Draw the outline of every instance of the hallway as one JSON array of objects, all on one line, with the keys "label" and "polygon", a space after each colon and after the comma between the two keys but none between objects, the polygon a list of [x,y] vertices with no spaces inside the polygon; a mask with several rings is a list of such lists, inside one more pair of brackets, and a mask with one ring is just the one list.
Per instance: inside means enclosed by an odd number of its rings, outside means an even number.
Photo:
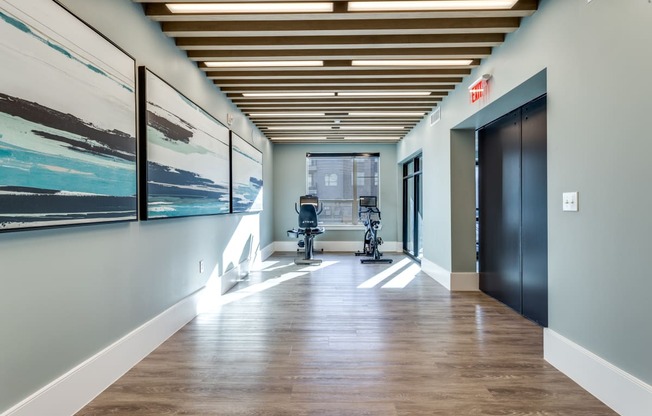
[{"label": "hallway", "polygon": [[222,304],[203,305],[206,312],[198,316],[76,415],[372,415],[376,416],[409,415],[609,415],[616,414],[542,359],[542,329],[482,293],[449,293],[403,255],[392,255],[393,265],[360,265],[359,259],[349,254],[323,254],[324,264],[311,267],[293,265],[291,253],[273,255],[245,281],[219,300]]}]

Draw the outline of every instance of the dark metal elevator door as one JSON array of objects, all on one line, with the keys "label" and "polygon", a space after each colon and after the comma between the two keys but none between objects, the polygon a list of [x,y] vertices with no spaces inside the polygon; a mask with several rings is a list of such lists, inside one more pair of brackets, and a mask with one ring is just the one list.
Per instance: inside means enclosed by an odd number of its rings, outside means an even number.
[{"label": "dark metal elevator door", "polygon": [[479,205],[479,257],[480,289],[532,320],[547,327],[547,202],[546,179],[546,100],[542,97],[514,111],[484,127],[478,131]]},{"label": "dark metal elevator door", "polygon": [[521,114],[519,109],[488,125],[479,131],[479,178],[480,182],[479,195],[479,245],[480,289],[495,298],[521,313],[520,229],[521,220]]},{"label": "dark metal elevator door", "polygon": [[548,323],[548,282],[547,195],[547,132],[546,99],[544,97],[530,103],[522,108],[522,290],[522,314],[545,327]]}]

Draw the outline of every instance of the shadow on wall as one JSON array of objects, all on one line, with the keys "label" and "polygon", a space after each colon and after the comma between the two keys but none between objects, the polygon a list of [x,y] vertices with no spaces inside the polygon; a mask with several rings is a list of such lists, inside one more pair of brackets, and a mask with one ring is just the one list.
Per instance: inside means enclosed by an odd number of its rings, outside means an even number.
[{"label": "shadow on wall", "polygon": [[222,254],[221,262],[217,263],[211,272],[206,284],[206,296],[214,297],[224,294],[238,282],[247,276],[253,264],[261,261],[259,256],[260,250],[260,213],[242,215],[225,248]]}]

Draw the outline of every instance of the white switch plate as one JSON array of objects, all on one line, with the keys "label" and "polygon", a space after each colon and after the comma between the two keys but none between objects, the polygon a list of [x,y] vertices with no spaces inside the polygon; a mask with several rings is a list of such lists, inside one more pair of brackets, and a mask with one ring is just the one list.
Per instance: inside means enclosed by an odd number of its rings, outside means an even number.
[{"label": "white switch plate", "polygon": [[199,272],[200,274],[204,272],[204,262],[205,261],[201,260],[199,262]]},{"label": "white switch plate", "polygon": [[578,211],[578,192],[564,192],[562,197],[563,201],[563,211]]}]

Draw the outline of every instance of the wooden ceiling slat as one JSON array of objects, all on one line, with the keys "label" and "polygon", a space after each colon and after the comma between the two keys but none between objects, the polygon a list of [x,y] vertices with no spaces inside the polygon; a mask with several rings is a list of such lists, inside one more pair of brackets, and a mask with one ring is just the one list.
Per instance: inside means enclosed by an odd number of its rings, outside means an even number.
[{"label": "wooden ceiling slat", "polygon": [[325,128],[325,129],[305,131],[287,130],[281,130],[265,131],[265,134],[271,137],[276,136],[305,136],[310,135],[317,136],[321,136],[326,134],[330,136],[351,136],[355,135],[362,136],[367,136],[371,135],[378,136],[378,135],[385,136],[402,136],[408,132],[408,130],[371,130],[373,129],[365,130],[341,130],[341,131]]},{"label": "wooden ceiling slat", "polygon": [[[290,120],[306,122],[319,121],[338,119],[345,119],[351,121],[365,121],[371,117],[369,116],[352,115],[344,111],[326,111],[324,115],[318,115],[303,116],[295,115],[289,116],[287,111],[278,110],[280,111],[265,111],[264,114],[282,114],[282,116],[269,117],[267,116],[260,116],[258,111],[254,113],[258,114],[253,118],[271,121],[280,121],[281,117],[286,120]],[[388,115],[384,114],[376,118],[387,121],[421,119],[416,115],[397,115],[394,113]],[[316,110],[310,110],[309,113],[314,113]],[[293,112],[292,113],[300,114],[301,112]]]},{"label": "wooden ceiling slat", "polygon": [[388,111],[427,111],[432,108],[435,104],[401,104],[391,103],[389,104],[349,104],[345,105],[337,104],[324,104],[274,105],[251,105],[241,104],[238,106],[241,110],[254,111],[264,111],[276,109],[282,109],[285,111],[300,111],[304,109],[312,111],[315,110],[334,111],[364,111],[368,109]]},{"label": "wooden ceiling slat", "polygon": [[[255,87],[242,87],[234,86],[232,87],[223,87],[219,88],[225,93],[246,92],[286,91],[289,89],[286,87],[273,86]],[[400,90],[427,90],[431,91],[433,96],[441,96],[442,94],[446,94],[446,91],[454,89],[455,85],[433,85],[429,88],[419,85],[409,85],[401,86]],[[381,85],[366,86],[362,85],[361,86],[345,87],[338,87],[338,90],[345,91],[380,91],[386,89],[397,89],[395,88],[385,88]],[[333,86],[296,86],[292,87],[292,91],[299,92],[304,92],[313,91],[317,92],[322,91],[333,91]]]},{"label": "wooden ceiling slat", "polygon": [[533,14],[537,6],[537,0],[521,0],[510,10],[458,10],[434,11],[372,12],[349,12],[343,7],[331,13],[293,13],[239,14],[192,13],[174,14],[162,3],[166,2],[181,3],[187,2],[195,3],[195,1],[168,1],[146,1],[145,12],[152,20],[159,21],[231,21],[235,20],[242,21],[283,20],[294,19],[333,20],[356,19],[385,19],[389,16],[395,19],[411,19],[423,17],[434,18],[478,18],[505,17],[524,17]]},{"label": "wooden ceiling slat", "polygon": [[[259,127],[286,126],[305,126],[324,125],[328,125],[322,119],[321,121],[309,122],[300,122],[296,121],[290,122],[262,122],[262,121],[258,123]],[[374,123],[378,125],[391,125],[412,126],[416,125],[416,122],[407,123],[403,120],[393,122],[389,122],[382,120],[374,120]],[[360,126],[369,124],[369,121],[357,121],[353,122],[341,120],[341,125],[356,126]]]},{"label": "wooden ceiling slat", "polygon": [[381,138],[373,138],[373,140],[362,139],[352,138],[346,137],[341,139],[339,138],[331,138],[327,137],[326,140],[319,140],[307,138],[297,139],[293,139],[268,138],[272,143],[279,144],[311,144],[334,143],[344,143],[348,144],[369,143],[383,143],[394,144],[400,141],[402,138],[396,140],[392,140],[388,139],[384,140]]},{"label": "wooden ceiling slat", "polygon": [[[282,72],[288,75],[312,71],[318,73],[322,71],[334,71],[342,73],[349,72],[353,75],[363,73],[366,71],[387,71],[395,74],[399,74],[405,71],[415,70],[415,66],[351,66],[351,60],[324,60],[324,66],[306,67],[288,67],[280,69],[271,67],[220,68],[209,68],[202,62],[198,62],[199,68],[205,71],[218,72],[235,70],[252,74],[263,74],[276,71]],[[420,70],[429,70],[436,71],[440,69],[451,70],[462,70],[469,71],[475,67],[480,66],[481,59],[473,59],[469,65],[461,65],[447,66],[444,68],[435,66],[420,68]]]},{"label": "wooden ceiling slat", "polygon": [[321,59],[338,59],[342,60],[361,59],[392,59],[398,57],[404,59],[455,59],[462,58],[471,59],[484,58],[491,54],[491,47],[453,47],[451,48],[414,48],[368,49],[333,49],[299,50],[295,49],[283,50],[190,50],[186,52],[190,59],[202,61],[211,60],[217,61],[228,60],[249,60],[272,59],[298,58],[306,60]]},{"label": "wooden ceiling slat", "polygon": [[497,18],[422,19],[347,20],[331,20],[325,21],[311,20],[260,21],[252,24],[240,21],[198,21],[186,22],[180,21],[162,22],[162,30],[170,36],[260,36],[264,34],[270,36],[286,35],[303,36],[327,35],[402,34],[442,34],[465,33],[507,33],[515,31],[521,22],[519,17],[499,17]]},{"label": "wooden ceiling slat", "polygon": [[308,85],[340,86],[355,85],[366,85],[370,86],[377,85],[385,86],[394,85],[398,86],[395,90],[400,90],[400,85],[446,85],[455,84],[461,82],[463,78],[405,78],[383,79],[317,79],[313,78],[309,79],[261,80],[224,80],[217,78],[213,81],[221,86],[262,86],[273,85],[277,86]]},{"label": "wooden ceiling slat", "polygon": [[270,69],[266,71],[246,71],[229,69],[221,70],[217,70],[211,69],[206,71],[206,76],[210,79],[288,79],[311,78],[322,77],[328,79],[343,78],[388,78],[431,77],[438,77],[465,76],[471,74],[471,69],[467,68],[434,68],[412,69],[394,69],[370,70],[359,67],[353,68],[339,69],[319,67],[313,70],[302,70],[290,71]]},{"label": "wooden ceiling slat", "polygon": [[394,104],[398,105],[407,104],[427,104],[432,105],[441,101],[444,97],[424,97],[420,99],[413,99],[391,98],[380,97],[375,99],[363,98],[355,98],[351,97],[346,100],[334,100],[316,99],[312,100],[298,99],[288,99],[266,100],[257,98],[239,97],[230,94],[229,98],[239,106],[264,105],[272,106],[285,105],[295,105],[299,106],[306,105],[327,105],[338,104],[343,105],[366,104]]},{"label": "wooden ceiling slat", "polygon": [[431,48],[463,46],[474,47],[490,47],[500,45],[504,40],[505,35],[501,33],[482,33],[480,34],[441,34],[419,35],[394,35],[376,36],[372,35],[354,36],[307,36],[303,37],[295,36],[243,37],[185,37],[176,39],[177,46],[186,50],[225,50],[229,49],[246,50],[265,48],[266,49],[317,49],[352,48],[427,47]]},{"label": "wooden ceiling slat", "polygon": [[412,90],[427,91],[446,91],[454,89],[455,85],[451,84],[424,82],[406,79],[401,81],[381,82],[367,82],[349,83],[333,82],[329,83],[311,82],[300,82],[294,83],[286,82],[264,83],[246,83],[236,82],[224,83],[213,81],[224,91],[232,91],[231,87],[244,92],[261,92],[267,90],[273,92],[297,90],[297,92],[305,92],[309,91],[324,92],[346,92],[358,90],[365,91],[376,89],[379,91]]}]

